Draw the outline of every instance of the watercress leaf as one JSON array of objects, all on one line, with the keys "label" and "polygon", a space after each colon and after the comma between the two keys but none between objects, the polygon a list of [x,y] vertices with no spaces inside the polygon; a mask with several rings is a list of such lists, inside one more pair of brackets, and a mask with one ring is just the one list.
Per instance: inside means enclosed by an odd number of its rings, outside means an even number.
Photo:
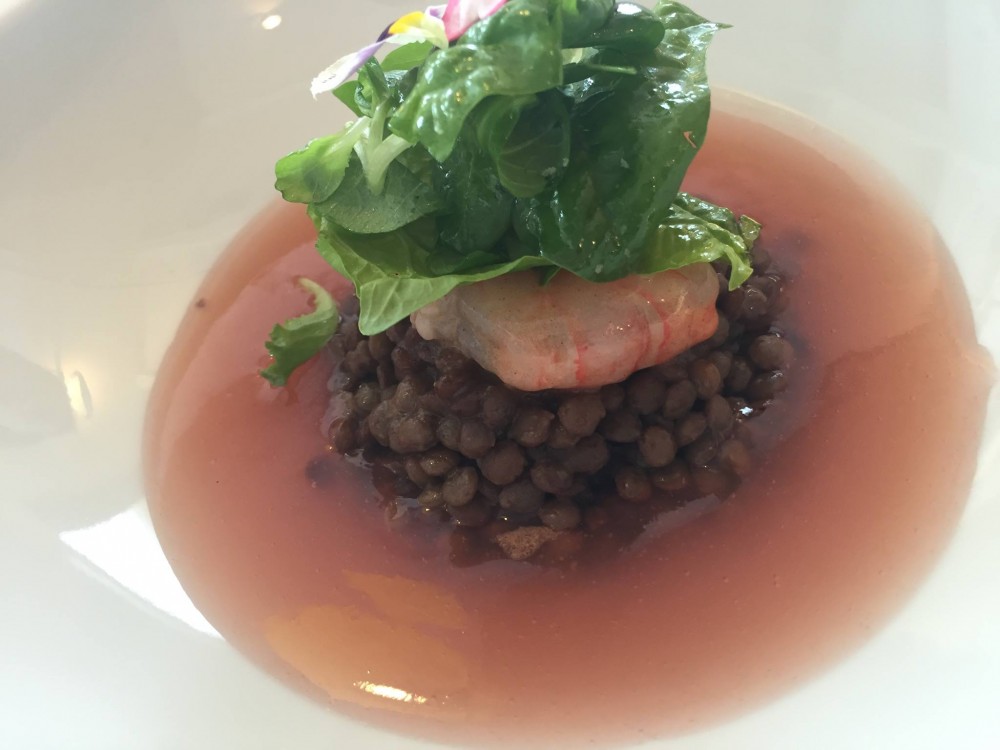
[{"label": "watercress leaf", "polygon": [[472,119],[480,146],[491,156],[497,174],[503,187],[515,197],[526,198],[538,194],[556,179],[568,162],[570,151],[570,132],[568,112],[564,97],[554,90],[537,96],[511,97],[494,97],[482,103],[475,111]]},{"label": "watercress leaf", "polygon": [[570,134],[569,113],[561,95],[556,92],[546,92],[520,114],[515,125],[499,148],[492,144],[490,149],[499,179],[504,188],[517,198],[529,198],[542,192],[560,176],[569,162],[571,141]]},{"label": "watercress leaf", "polygon": [[365,90],[359,81],[354,81],[355,85],[354,90],[354,105],[350,108],[358,115],[370,117],[373,113],[374,109],[371,101],[367,99]]},{"label": "watercress leaf", "polygon": [[651,235],[644,249],[644,256],[636,271],[640,273],[654,273],[699,262],[709,262],[721,259],[727,260],[731,267],[729,286],[732,290],[747,280],[752,272],[750,253],[753,241],[761,226],[747,216],[738,221],[731,211],[682,192],[671,207],[669,214]]},{"label": "watercress leaf", "polygon": [[327,219],[311,212],[319,230],[317,249],[330,264],[354,283],[360,306],[359,328],[366,336],[381,332],[418,309],[444,296],[458,285],[485,280],[511,272],[546,265],[544,260],[536,256],[523,256],[460,273],[435,276],[431,264],[432,251],[420,244],[407,230],[369,236],[351,233]]},{"label": "watercress leaf", "polygon": [[514,198],[504,188],[488,153],[481,148],[474,134],[468,131],[458,141],[452,153],[435,173],[435,188],[447,207],[437,219],[441,242],[462,253],[487,252],[508,231]]},{"label": "watercress leaf", "polygon": [[361,141],[355,149],[361,162],[369,189],[373,195],[379,195],[383,192],[387,174],[389,169],[403,153],[410,149],[412,145],[395,135],[391,135],[379,141],[372,132],[381,129],[382,121],[377,113],[376,117],[372,122],[367,137]]},{"label": "watercress leaf", "polygon": [[411,172],[424,182],[430,182],[435,178],[435,174],[441,169],[441,165],[423,148],[419,146],[416,146],[407,150],[398,156],[397,160]]},{"label": "watercress leaf", "polygon": [[739,219],[740,233],[747,245],[748,249],[752,249],[754,245],[759,238],[761,233],[762,227],[760,223],[748,216],[744,215]]},{"label": "watercress leaf", "polygon": [[370,58],[358,72],[358,80],[362,99],[367,102],[373,110],[380,104],[388,100],[390,96],[390,88],[384,71],[376,58]]},{"label": "watercress leaf", "polygon": [[349,231],[360,233],[378,233],[394,231],[442,208],[443,203],[431,187],[419,179],[398,161],[391,162],[387,168],[383,190],[376,194],[371,190],[359,159],[354,158],[349,165],[342,183],[330,199],[315,205],[315,210]]},{"label": "watercress leaf", "polygon": [[475,133],[480,146],[495,158],[499,156],[511,135],[523,111],[537,101],[536,95],[491,97],[477,107],[470,122],[474,122]]},{"label": "watercress leaf", "polygon": [[561,28],[559,7],[550,0],[511,0],[490,17],[477,23],[451,47],[433,54],[422,67],[416,85],[390,121],[391,130],[408,141],[423,143],[436,159],[443,161],[450,155],[466,120],[478,104],[489,96],[518,96],[540,92],[559,85],[562,80]]},{"label": "watercress leaf", "polygon": [[350,80],[342,84],[333,91],[334,96],[347,106],[355,115],[360,116],[364,114],[357,101],[357,93],[359,88],[359,84],[357,80]]},{"label": "watercress leaf", "polygon": [[599,73],[634,76],[640,72],[622,53],[616,53],[619,59],[613,60],[607,49],[590,48],[586,50],[579,50],[580,54],[573,57],[564,66],[564,92],[573,98],[576,103],[581,103],[586,100],[588,92],[605,93],[611,85],[612,77],[605,77],[597,88],[592,77]]},{"label": "watercress leaf", "polygon": [[428,42],[414,42],[399,47],[388,53],[382,61],[381,66],[384,71],[407,71],[422,64],[436,46]]},{"label": "watercress leaf", "polygon": [[338,309],[331,296],[323,287],[307,278],[299,278],[299,283],[313,298],[313,311],[275,326],[264,346],[273,358],[273,362],[259,373],[275,387],[284,386],[292,372],[319,352],[337,330],[340,320]]},{"label": "watercress leaf", "polygon": [[615,6],[615,0],[560,0],[563,23],[562,47],[575,48],[586,46],[582,41],[606,23],[611,15]]},{"label": "watercress leaf", "polygon": [[654,13],[638,5],[630,3],[620,3],[608,21],[581,40],[579,46],[584,47],[600,47],[618,50],[627,53],[653,51],[663,39],[665,32],[664,24]]},{"label": "watercress leaf", "polygon": [[[380,195],[383,190],[387,172],[390,166],[414,145],[394,134],[386,134],[386,122],[416,80],[416,70],[383,72],[376,61],[369,61],[361,72],[359,91],[372,98],[365,106],[369,106],[371,113],[362,136],[355,149],[361,162],[370,192],[374,195]],[[364,95],[358,99],[364,101]]]},{"label": "watercress leaf", "polygon": [[288,155],[277,162],[275,187],[287,201],[303,203],[325,202],[337,189],[343,180],[355,145],[362,136],[364,124],[359,122],[351,125],[338,133],[311,141],[305,148]]},{"label": "watercress leaf", "polygon": [[385,121],[398,106],[403,99],[412,89],[416,81],[417,69],[411,69],[407,71],[394,70],[384,73],[386,89],[382,95],[373,97],[373,89],[362,85],[358,79],[346,82],[333,91],[334,95],[339,99],[356,115],[363,118],[382,120],[382,129],[385,130]]},{"label": "watercress leaf", "polygon": [[566,172],[553,189],[516,205],[518,231],[529,233],[540,254],[560,266],[594,281],[608,281],[630,274],[640,262],[649,235],[667,215],[685,173],[706,134],[710,104],[704,53],[718,27],[676,3],[662,1],[653,12],[666,28],[662,42],[652,52],[624,54],[611,48],[589,59],[593,62],[619,65],[624,58],[637,68],[636,76],[602,72],[564,89],[574,102],[571,118],[573,130],[573,157]]},{"label": "watercress leaf", "polygon": [[410,70],[395,69],[387,70],[373,57],[367,61],[358,74],[354,96],[354,104],[352,108],[357,114],[373,117],[380,108],[395,109],[412,86],[417,76],[410,76]]}]

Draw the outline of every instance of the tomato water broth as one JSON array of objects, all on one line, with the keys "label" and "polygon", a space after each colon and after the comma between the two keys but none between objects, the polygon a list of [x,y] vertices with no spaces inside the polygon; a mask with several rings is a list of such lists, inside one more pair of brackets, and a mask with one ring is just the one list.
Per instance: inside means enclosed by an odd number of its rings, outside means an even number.
[{"label": "tomato water broth", "polygon": [[710,136],[689,175],[686,189],[762,221],[764,246],[792,279],[790,302],[780,321],[799,352],[789,390],[752,424],[760,451],[757,468],[725,503],[701,502],[655,519],[627,548],[575,565],[550,566],[505,560],[458,567],[446,535],[393,530],[368,474],[332,454],[320,429],[333,362],[318,358],[281,390],[272,390],[256,373],[266,362],[261,345],[274,323],[306,308],[296,277],[307,275],[345,297],[351,290],[312,250],[313,231],[299,207],[272,206],[241,235],[206,280],[161,370],[150,407],[146,451],[150,506],[165,553],[194,602],[227,639],[266,669],[336,710],[409,734],[466,746],[516,740],[529,747],[586,740],[616,745],[701,728],[761,705],[853,650],[892,615],[919,584],[949,539],[968,493],[990,380],[988,361],[977,344],[962,286],[932,227],[899,197],[898,188],[809,122],[729,95],[713,115]]}]

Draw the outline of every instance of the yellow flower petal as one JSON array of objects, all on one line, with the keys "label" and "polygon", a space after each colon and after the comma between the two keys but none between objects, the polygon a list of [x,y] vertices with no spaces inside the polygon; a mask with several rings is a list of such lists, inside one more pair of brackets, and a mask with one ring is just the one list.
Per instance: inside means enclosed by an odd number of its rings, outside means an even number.
[{"label": "yellow flower petal", "polygon": [[419,12],[412,12],[402,17],[392,24],[389,29],[389,34],[395,35],[404,33],[415,28],[419,28],[423,25],[425,13]]}]

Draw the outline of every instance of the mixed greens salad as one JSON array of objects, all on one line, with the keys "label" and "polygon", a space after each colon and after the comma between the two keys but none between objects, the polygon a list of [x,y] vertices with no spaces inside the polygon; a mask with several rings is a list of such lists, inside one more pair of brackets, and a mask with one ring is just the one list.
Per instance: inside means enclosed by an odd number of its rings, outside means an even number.
[{"label": "mixed greens salad", "polygon": [[[338,61],[314,81],[313,94],[330,91],[358,117],[338,132],[317,139],[278,162],[276,187],[288,201],[304,203],[318,231],[317,251],[338,271],[354,282],[360,303],[359,330],[368,335],[382,331],[460,285],[527,269],[538,269],[540,285],[562,270],[599,283],[723,258],[731,265],[730,286],[737,287],[751,274],[749,251],[760,230],[758,223],[680,191],[681,181],[706,135],[711,100],[705,67],[707,46],[720,28],[677,2],[660,1],[653,9],[609,0],[452,0],[449,4],[406,16],[391,26],[376,43]],[[276,328],[268,347],[275,361],[263,374],[275,385],[283,384],[292,370],[318,351],[337,327],[337,309],[324,291],[312,285],[317,311]],[[373,55],[383,43],[404,43],[379,62]]]}]

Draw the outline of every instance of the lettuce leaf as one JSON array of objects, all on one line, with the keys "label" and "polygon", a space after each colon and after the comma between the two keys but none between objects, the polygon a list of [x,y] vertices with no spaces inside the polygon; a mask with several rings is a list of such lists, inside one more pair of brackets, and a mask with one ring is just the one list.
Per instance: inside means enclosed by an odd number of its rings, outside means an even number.
[{"label": "lettuce leaf", "polygon": [[[348,231],[314,209],[309,212],[319,231],[318,251],[334,268],[354,282],[360,305],[359,328],[366,336],[381,332],[418,309],[442,297],[459,285],[483,281],[508,273],[535,268],[543,269],[542,284],[561,269],[540,255],[531,253],[510,237],[501,246],[503,252],[467,254],[443,251],[421,236],[419,222],[402,231],[379,234],[361,234]],[[682,192],[671,207],[667,217],[650,236],[635,273],[649,274],[697,263],[727,259],[733,268],[729,285],[734,288],[744,282],[751,274],[750,253],[761,226],[746,216],[738,220],[732,212]]]},{"label": "lettuce leaf", "polygon": [[284,386],[293,371],[317,354],[326,344],[337,330],[340,320],[339,312],[330,294],[317,283],[307,278],[299,278],[299,285],[313,296],[313,311],[275,326],[265,347],[273,358],[273,363],[259,373],[275,387]]},{"label": "lettuce leaf", "polygon": [[276,188],[286,201],[309,204],[325,201],[336,191],[343,181],[356,144],[362,136],[363,124],[354,122],[338,133],[313,140],[306,147],[283,158],[276,165]]},{"label": "lettuce leaf", "polygon": [[378,193],[372,191],[367,182],[366,175],[359,159],[354,158],[347,169],[342,184],[342,188],[333,199],[314,203],[317,212],[328,217],[348,230],[358,233],[380,233],[394,231],[442,208],[443,204],[437,192],[417,177],[399,161],[393,161],[388,166],[382,191]]},{"label": "lettuce leaf", "polygon": [[731,265],[729,288],[734,289],[747,280],[752,273],[750,252],[760,232],[760,225],[745,215],[738,220],[732,212],[686,193],[681,193],[673,203],[668,214],[651,235],[644,248],[643,260],[638,267],[637,273],[653,273],[701,262],[712,262],[723,258]]},{"label": "lettuce leaf", "polygon": [[548,264],[538,256],[525,256],[503,259],[491,258],[492,262],[464,271],[439,274],[434,271],[434,250],[426,247],[410,232],[393,232],[381,234],[358,234],[349,232],[327,218],[311,213],[319,229],[318,251],[334,268],[354,282],[360,305],[359,328],[366,336],[381,332],[418,309],[444,296],[458,285],[483,281],[512,272]]}]

